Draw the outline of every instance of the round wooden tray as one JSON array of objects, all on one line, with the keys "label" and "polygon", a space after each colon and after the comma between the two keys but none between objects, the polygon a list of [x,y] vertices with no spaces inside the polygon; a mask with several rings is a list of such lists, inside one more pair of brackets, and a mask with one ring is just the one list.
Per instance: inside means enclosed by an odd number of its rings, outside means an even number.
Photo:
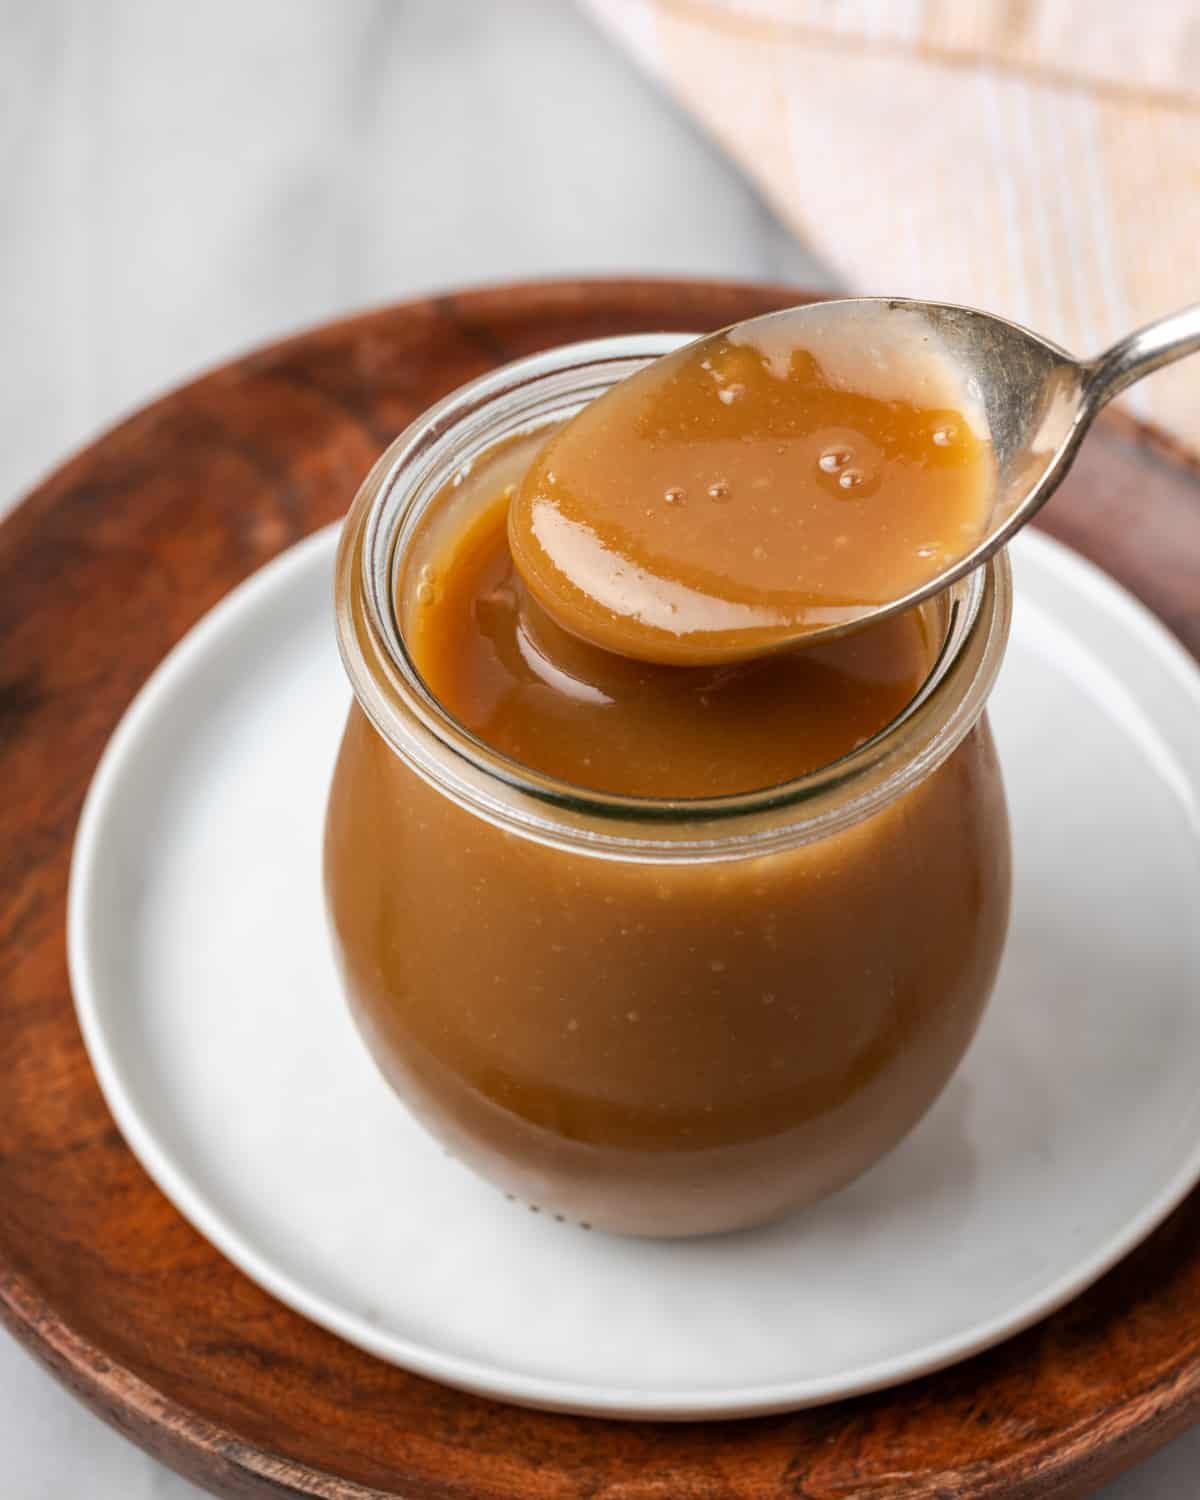
[{"label": "round wooden tray", "polygon": [[[622,281],[523,285],[414,302],[323,328],[236,361],[140,412],[65,465],[0,526],[0,1313],[15,1335],[84,1401],[166,1463],[224,1496],[403,1497],[407,1500],[552,1500],[601,1495],[630,1500],[868,1500],[1082,1495],[1200,1416],[1200,1192],[1093,1290],[1033,1330],[954,1369],[878,1395],[784,1417],[703,1425],[606,1422],[528,1412],[460,1394],[373,1360],[288,1311],[242,1276],[188,1226],[143,1174],[110,1120],[83,1050],[68,986],[63,935],[68,865],[80,803],[103,745],[139,685],[167,650],[232,586],[289,544],[342,513],[381,447],[437,396],[493,365],[558,342],[643,329],[704,330],[802,298],[788,288]],[[1046,525],[1129,586],[1200,655],[1200,478],[1151,433],[1109,416],[1089,439],[1071,478],[1050,507]]]}]

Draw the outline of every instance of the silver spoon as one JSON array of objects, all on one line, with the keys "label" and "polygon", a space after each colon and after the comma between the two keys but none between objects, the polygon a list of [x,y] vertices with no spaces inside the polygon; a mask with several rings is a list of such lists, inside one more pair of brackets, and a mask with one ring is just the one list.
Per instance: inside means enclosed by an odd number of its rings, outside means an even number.
[{"label": "silver spoon", "polygon": [[911,328],[914,314],[953,362],[986,416],[996,459],[996,490],[988,529],[979,544],[914,591],[848,621],[796,632],[796,642],[808,645],[902,612],[944,589],[985,562],[1041,509],[1065,476],[1093,419],[1108,402],[1141,378],[1200,349],[1200,304],[1193,305],[1133,332],[1093,359],[1080,361],[1055,344],[1006,319],[964,306],[906,299],[862,298],[814,304],[766,315],[726,331],[734,337],[741,327],[764,331],[768,325],[795,323],[797,343],[803,341],[803,320],[836,307],[859,311],[873,322],[900,313]]}]

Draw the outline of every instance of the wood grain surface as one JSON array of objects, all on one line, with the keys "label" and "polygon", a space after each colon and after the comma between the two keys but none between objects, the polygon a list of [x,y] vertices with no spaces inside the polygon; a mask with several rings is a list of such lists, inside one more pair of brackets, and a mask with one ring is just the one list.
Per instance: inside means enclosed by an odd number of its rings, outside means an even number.
[{"label": "wood grain surface", "polygon": [[[433,399],[499,362],[570,339],[646,329],[708,329],[800,298],[786,288],[622,281],[521,285],[411,302],[320,329],[236,361],[143,410],[67,463],[0,525],[0,1313],[13,1333],[88,1405],[177,1470],[225,1496],[403,1497],[414,1500],[922,1500],[1081,1496],[1200,1417],[1200,1193],[1091,1291],[1033,1330],[952,1370],[867,1398],[771,1419],[700,1425],[607,1422],[533,1413],[457,1393],[373,1360],[286,1310],[241,1275],[189,1227],[142,1173],[104,1107],[74,1020],[65,960],[65,894],[74,827],[92,770],[122,711],[161,656],[232,586],[297,539],[341,514],[379,450]],[[1091,437],[1045,524],[1131,588],[1200,655],[1200,480],[1151,434],[1109,416]]]}]

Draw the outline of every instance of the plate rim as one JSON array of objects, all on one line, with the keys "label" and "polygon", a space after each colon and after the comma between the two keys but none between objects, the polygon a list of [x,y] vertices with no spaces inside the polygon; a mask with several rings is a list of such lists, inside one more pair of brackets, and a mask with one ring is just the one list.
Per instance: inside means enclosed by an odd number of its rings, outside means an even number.
[{"label": "plate rim", "polygon": [[[177,1211],[231,1263],[277,1300],[318,1326],[389,1364],[478,1396],[545,1411],[599,1418],[691,1422],[752,1418],[819,1406],[889,1388],[946,1368],[1005,1341],[1054,1313],[1095,1283],[1155,1230],[1200,1182],[1200,1136],[1171,1177],[1132,1219],[1075,1267],[1020,1303],[1016,1311],[901,1354],[859,1366],[852,1379],[825,1377],[693,1392],[663,1389],[651,1397],[624,1387],[537,1376],[473,1357],[448,1354],[405,1335],[384,1333],[279,1269],[214,1206],[158,1141],[121,1076],[120,1049],[110,1043],[88,955],[94,890],[102,864],[97,852],[127,761],[187,679],[194,662],[202,661],[250,616],[285,594],[295,578],[333,550],[341,523],[334,522],[294,544],[230,590],[173,647],[139,688],[107,742],[88,788],[71,856],[67,903],[67,947],[72,999],[91,1064],[108,1107],[133,1155]],[[1104,570],[1044,533],[1028,531],[1016,542],[1112,617],[1166,668],[1200,715],[1200,665],[1154,613]]]}]

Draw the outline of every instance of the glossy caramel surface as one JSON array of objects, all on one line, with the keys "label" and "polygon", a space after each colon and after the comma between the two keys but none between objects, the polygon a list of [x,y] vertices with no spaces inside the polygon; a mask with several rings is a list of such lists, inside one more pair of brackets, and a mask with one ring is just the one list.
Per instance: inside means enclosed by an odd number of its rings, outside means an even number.
[{"label": "glossy caramel surface", "polygon": [[505,527],[507,503],[501,495],[448,544],[428,573],[409,612],[409,637],[415,663],[438,700],[479,738],[522,764],[582,787],[626,794],[669,798],[715,796],[775,785],[835,761],[877,733],[909,703],[927,673],[932,657],[924,618],[915,612],[807,650],[742,664],[683,668],[641,663],[593,647],[562,631],[527,595],[513,565]]},{"label": "glossy caramel surface", "polygon": [[884,325],[835,303],[828,309],[805,309],[795,324],[767,320],[696,342],[649,365],[584,408],[545,444],[519,488],[510,512],[510,541],[518,569],[537,599],[562,627],[594,645],[639,660],[679,664],[716,663],[759,655],[808,631],[852,621],[930,581],[982,539],[990,509],[995,467],[985,423],[950,361],[914,321],[892,312]]}]

